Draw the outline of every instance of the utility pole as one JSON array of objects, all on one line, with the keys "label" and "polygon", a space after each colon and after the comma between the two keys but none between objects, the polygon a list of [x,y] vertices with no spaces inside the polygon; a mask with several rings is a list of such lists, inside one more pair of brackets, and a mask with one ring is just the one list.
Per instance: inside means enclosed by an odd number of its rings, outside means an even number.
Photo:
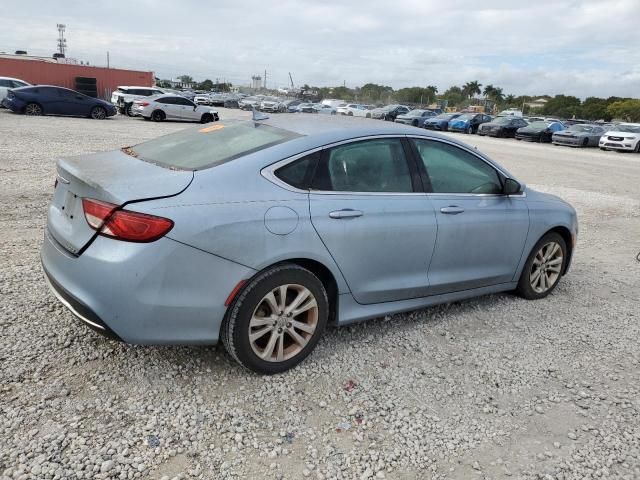
[{"label": "utility pole", "polygon": [[264,75],[264,88],[266,91],[267,87],[267,72],[265,68]]},{"label": "utility pole", "polygon": [[67,46],[65,36],[64,38],[64,33],[66,28],[66,24],[57,24],[57,28],[59,33],[59,37],[57,42],[58,48],[59,53],[64,57],[65,56],[66,46]]},{"label": "utility pole", "polygon": [[107,51],[107,68],[111,67],[110,66],[110,62],[109,51]]},{"label": "utility pole", "polygon": [[289,72],[289,75],[291,83],[291,88],[294,89],[295,87],[294,88],[294,83],[293,81],[291,72]]}]

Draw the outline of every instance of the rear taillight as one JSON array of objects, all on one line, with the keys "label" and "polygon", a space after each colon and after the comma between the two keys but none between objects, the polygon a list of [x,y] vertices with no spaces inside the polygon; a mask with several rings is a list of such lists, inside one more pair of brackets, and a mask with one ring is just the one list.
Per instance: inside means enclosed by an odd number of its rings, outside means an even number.
[{"label": "rear taillight", "polygon": [[125,210],[118,210],[118,205],[93,199],[83,198],[83,207],[85,218],[90,227],[95,230],[101,235],[114,239],[132,242],[151,242],[160,238],[170,231],[174,224],[172,220],[161,217]]},{"label": "rear taillight", "polygon": [[139,101],[134,101],[135,104],[140,106],[145,107],[151,104],[149,102]]}]

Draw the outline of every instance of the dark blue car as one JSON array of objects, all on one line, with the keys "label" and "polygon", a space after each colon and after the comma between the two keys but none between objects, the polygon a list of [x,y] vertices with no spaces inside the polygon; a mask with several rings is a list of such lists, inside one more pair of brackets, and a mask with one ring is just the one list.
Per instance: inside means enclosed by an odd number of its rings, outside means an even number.
[{"label": "dark blue car", "polygon": [[53,86],[40,85],[23,87],[9,90],[6,97],[3,101],[3,105],[15,113],[22,113],[28,115],[57,115],[89,117],[96,119],[102,119],[116,114],[116,107],[110,103],[99,99],[93,98],[69,89]]},{"label": "dark blue car", "polygon": [[458,117],[463,114],[459,113],[444,113],[428,119],[424,122],[424,129],[434,130],[447,131],[448,129],[449,121]]}]

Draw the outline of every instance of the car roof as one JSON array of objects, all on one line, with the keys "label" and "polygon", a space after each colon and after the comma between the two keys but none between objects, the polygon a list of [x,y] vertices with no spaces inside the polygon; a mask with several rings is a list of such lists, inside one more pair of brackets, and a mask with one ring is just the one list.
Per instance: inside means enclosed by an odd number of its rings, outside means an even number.
[{"label": "car roof", "polygon": [[27,83],[26,81],[18,78],[12,77],[0,76],[0,79],[5,80],[14,80]]},{"label": "car roof", "polygon": [[329,142],[346,140],[358,137],[382,135],[418,135],[442,138],[440,135],[395,122],[375,122],[368,119],[346,116],[318,116],[312,115],[280,114],[259,122],[291,131],[300,135],[309,136],[326,136]]}]

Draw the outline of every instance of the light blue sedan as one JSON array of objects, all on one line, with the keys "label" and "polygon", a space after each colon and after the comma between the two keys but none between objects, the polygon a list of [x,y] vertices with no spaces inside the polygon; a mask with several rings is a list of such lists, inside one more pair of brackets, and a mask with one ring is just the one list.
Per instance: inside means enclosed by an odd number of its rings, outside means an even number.
[{"label": "light blue sedan", "polygon": [[486,294],[514,290],[527,299],[540,299],[551,293],[568,270],[576,243],[578,228],[575,210],[559,198],[527,188],[502,167],[475,149],[456,140],[396,123],[349,118],[283,114],[260,120],[223,122],[181,131],[120,150],[58,160],[55,192],[51,201],[41,255],[46,279],[58,299],[81,321],[107,336],[138,344],[214,344],[222,339],[229,353],[243,366],[261,373],[279,373],[299,363],[312,351],[328,323],[340,325]]}]

